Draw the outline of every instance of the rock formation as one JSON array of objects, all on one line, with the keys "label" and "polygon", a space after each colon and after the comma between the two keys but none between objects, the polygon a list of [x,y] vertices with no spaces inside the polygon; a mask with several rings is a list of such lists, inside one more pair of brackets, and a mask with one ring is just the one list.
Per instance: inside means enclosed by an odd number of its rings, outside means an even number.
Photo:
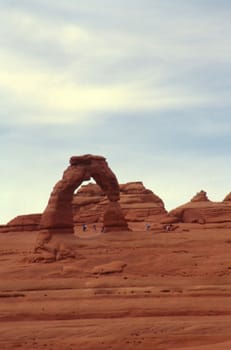
[{"label": "rock formation", "polygon": [[209,201],[207,194],[204,190],[202,190],[196,194],[191,200],[191,202],[202,202]]},{"label": "rock formation", "polygon": [[[121,208],[126,220],[131,227],[134,222],[158,222],[166,213],[163,201],[150,190],[145,188],[142,182],[131,182],[124,184],[120,184],[120,201],[119,201]],[[103,217],[107,203],[106,197],[103,192],[97,184],[90,183],[87,185],[83,185],[74,196],[73,204],[74,216],[74,220],[76,227],[84,222],[90,224],[103,222]]]},{"label": "rock formation", "polygon": [[[41,218],[40,227],[41,230],[48,230],[58,232],[66,232],[73,233],[74,231],[72,204],[74,191],[78,188],[83,181],[88,180],[92,177],[100,187],[109,200],[109,208],[111,203],[119,202],[120,194],[119,186],[116,177],[109,167],[104,157],[89,155],[85,155],[83,156],[75,156],[70,159],[70,165],[64,172],[63,177],[55,186],[52,192],[47,206]],[[105,230],[108,231],[113,224],[120,230],[128,230],[127,223],[123,217],[119,204],[116,207],[116,220],[111,215],[110,222],[105,223]],[[121,219],[119,226],[117,222],[112,222],[117,220],[119,214]]]},{"label": "rock formation", "polygon": [[199,191],[191,200],[191,201],[169,212],[164,222],[168,223],[172,222],[173,223],[179,222],[188,223],[196,223],[203,224],[207,223],[209,224],[214,223],[219,224],[229,222],[231,222],[231,206],[230,195],[226,196],[223,202],[214,202],[208,199],[206,191]]},{"label": "rock formation", "polygon": [[152,223],[159,222],[160,220],[167,212],[165,208],[164,203],[160,197],[159,197],[150,190],[144,187],[143,182],[134,182],[130,183],[120,185],[121,196],[120,203],[126,219],[129,223],[136,222],[148,222]]},{"label": "rock formation", "polygon": [[227,194],[223,201],[223,202],[227,202],[231,201],[231,192],[228,194]]},{"label": "rock formation", "polygon": [[[72,250],[60,243],[55,242],[54,234],[58,235],[60,241],[60,233],[62,237],[64,233],[74,234],[72,203],[74,192],[81,184],[83,181],[88,180],[92,177],[100,187],[107,197],[109,202],[105,212],[104,223],[105,232],[115,230],[123,231],[128,230],[128,225],[122,213],[119,203],[120,194],[119,185],[115,175],[109,167],[104,157],[91,155],[73,156],[70,160],[70,166],[65,170],[62,178],[54,187],[49,199],[47,207],[42,215],[39,228],[40,230],[35,247],[35,253],[41,254],[45,252],[49,255],[49,259],[57,260],[66,257],[74,256]],[[71,235],[71,241],[73,241],[74,235]],[[73,242],[72,249],[74,244]]]},{"label": "rock formation", "polygon": [[8,225],[1,225],[0,228],[0,232],[15,232],[32,231],[36,231],[38,228],[41,218],[41,214],[29,214],[25,215],[20,215],[11,220],[6,224]]},{"label": "rock formation", "polygon": [[[164,203],[158,196],[144,186],[142,182],[138,181],[119,185],[120,191],[120,198],[119,202],[124,216],[129,225],[128,227],[137,229],[137,223],[140,223],[140,227],[142,230],[145,226],[144,223],[148,222],[152,224],[159,222],[166,214]],[[98,224],[96,226],[102,228],[104,220],[104,214],[108,205],[108,199],[98,184],[93,183],[89,183],[86,185],[81,185],[73,197],[72,206],[74,225],[76,231],[82,230],[82,224],[85,223],[88,225]],[[6,225],[0,226],[0,232],[23,231],[34,231],[38,230],[42,214],[30,214],[17,216]],[[114,228],[116,230],[115,225]]]}]

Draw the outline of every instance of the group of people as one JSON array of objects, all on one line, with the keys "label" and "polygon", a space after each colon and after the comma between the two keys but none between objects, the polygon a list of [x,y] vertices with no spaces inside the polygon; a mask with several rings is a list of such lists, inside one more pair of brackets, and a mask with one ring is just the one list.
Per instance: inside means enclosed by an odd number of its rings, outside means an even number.
[{"label": "group of people", "polygon": [[[165,225],[164,226],[164,230],[167,232],[176,230],[175,229],[175,228],[173,224],[167,224]],[[83,232],[85,232],[88,228],[87,224],[83,222],[82,227]],[[146,231],[149,231],[151,227],[152,226],[148,223],[145,224]],[[92,224],[92,230],[96,232],[97,231],[97,227],[96,224]],[[101,227],[101,232],[104,232],[105,230],[104,226]]]},{"label": "group of people", "polygon": [[[88,227],[86,223],[84,223],[83,222],[82,227],[83,232],[87,231]],[[97,227],[95,223],[93,224],[92,225],[92,230],[96,232],[97,231]],[[105,229],[103,225],[101,228],[101,232],[104,232]]]},{"label": "group of people", "polygon": [[[173,231],[176,229],[176,228],[177,227],[172,224],[165,224],[167,225],[163,225],[165,226],[163,227],[166,232]],[[148,223],[145,224],[146,231],[149,231],[151,227],[152,226]]]}]

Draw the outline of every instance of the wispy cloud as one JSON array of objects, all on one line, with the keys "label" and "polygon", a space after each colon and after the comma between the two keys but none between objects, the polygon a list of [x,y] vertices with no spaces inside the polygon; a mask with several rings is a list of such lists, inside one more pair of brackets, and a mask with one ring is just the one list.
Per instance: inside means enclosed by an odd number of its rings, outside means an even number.
[{"label": "wispy cloud", "polygon": [[[108,5],[102,11],[114,18],[122,18],[122,26],[103,22],[104,26],[97,21],[98,7],[81,4],[77,5],[71,1],[61,7],[66,9],[66,15],[57,17],[46,17],[45,12],[41,13],[25,1],[19,6],[5,7],[1,12],[1,34],[2,48],[0,52],[1,60],[0,72],[1,76],[0,89],[8,93],[8,98],[19,112],[23,111],[22,120],[41,122],[73,122],[73,112],[76,112],[75,121],[85,120],[96,111],[113,111],[145,109],[164,109],[213,104],[229,104],[228,94],[216,95],[216,100],[212,90],[208,88],[207,81],[209,73],[206,67],[202,68],[206,61],[210,62],[210,72],[213,68],[213,61],[230,59],[231,52],[228,35],[224,35],[225,28],[231,28],[228,20],[221,24],[221,16],[184,18],[176,9],[173,17],[166,16],[168,3],[153,6],[149,9],[137,1],[131,9],[131,3],[123,7],[125,12],[121,14],[118,6]],[[131,15],[128,19],[127,30],[124,30],[124,15],[131,11]],[[94,26],[90,25],[86,18],[95,16]],[[44,3],[40,1],[40,9],[45,10]],[[188,14],[188,7],[183,7],[183,12]],[[71,10],[76,16],[75,22],[71,15]],[[53,2],[46,4],[52,10]],[[137,21],[143,19],[142,28]],[[54,7],[54,13],[61,8]],[[28,115],[24,112],[28,109]]]}]

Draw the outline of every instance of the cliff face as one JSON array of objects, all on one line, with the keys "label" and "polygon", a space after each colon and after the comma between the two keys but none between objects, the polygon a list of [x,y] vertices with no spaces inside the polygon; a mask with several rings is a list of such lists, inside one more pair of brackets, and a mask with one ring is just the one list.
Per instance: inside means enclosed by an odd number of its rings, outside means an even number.
[{"label": "cliff face", "polygon": [[194,223],[198,223],[202,224],[207,223],[222,223],[231,222],[231,198],[230,194],[221,202],[214,202],[209,200],[205,191],[199,191],[191,200],[191,201],[173,210],[168,213],[168,217],[169,221],[175,222]]},{"label": "cliff face", "polygon": [[[133,182],[125,184],[120,184],[120,200],[119,202],[126,220],[129,222],[152,222],[159,221],[160,217],[166,214],[166,212],[163,201],[156,195],[152,191],[145,188],[142,182]],[[82,186],[75,195],[73,200],[74,218],[75,225],[79,225],[84,222],[91,223],[102,222],[104,210],[108,202],[99,186],[95,184],[87,184],[89,185]]]}]

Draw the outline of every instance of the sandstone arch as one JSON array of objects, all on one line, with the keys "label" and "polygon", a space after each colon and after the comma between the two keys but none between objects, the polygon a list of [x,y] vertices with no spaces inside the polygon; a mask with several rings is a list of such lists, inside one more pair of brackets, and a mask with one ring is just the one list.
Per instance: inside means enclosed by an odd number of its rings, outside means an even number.
[{"label": "sandstone arch", "polygon": [[64,172],[61,180],[54,186],[47,205],[42,215],[39,228],[39,233],[35,245],[34,253],[37,254],[31,258],[33,262],[45,261],[50,262],[76,256],[76,248],[78,248],[78,244],[74,235],[74,230],[72,210],[72,202],[74,191],[80,186],[83,181],[88,180],[92,177],[101,188],[108,198],[109,202],[104,215],[104,224],[105,232],[114,231],[129,231],[127,223],[122,213],[119,202],[120,196],[120,188],[116,176],[109,167],[104,157],[87,154],[82,156],[74,156],[70,158],[70,164]]},{"label": "sandstone arch", "polygon": [[40,226],[40,230],[49,230],[50,232],[73,233],[74,229],[73,224],[72,201],[74,192],[82,183],[83,181],[88,180],[92,177],[101,188],[107,197],[108,197],[109,203],[104,216],[104,221],[105,231],[111,231],[116,229],[121,230],[128,230],[127,224],[124,218],[118,202],[120,198],[120,191],[118,182],[116,176],[109,167],[104,157],[86,154],[82,156],[74,156],[70,158],[70,164],[64,172],[62,178],[54,187],[49,199],[48,204],[41,218]]}]

